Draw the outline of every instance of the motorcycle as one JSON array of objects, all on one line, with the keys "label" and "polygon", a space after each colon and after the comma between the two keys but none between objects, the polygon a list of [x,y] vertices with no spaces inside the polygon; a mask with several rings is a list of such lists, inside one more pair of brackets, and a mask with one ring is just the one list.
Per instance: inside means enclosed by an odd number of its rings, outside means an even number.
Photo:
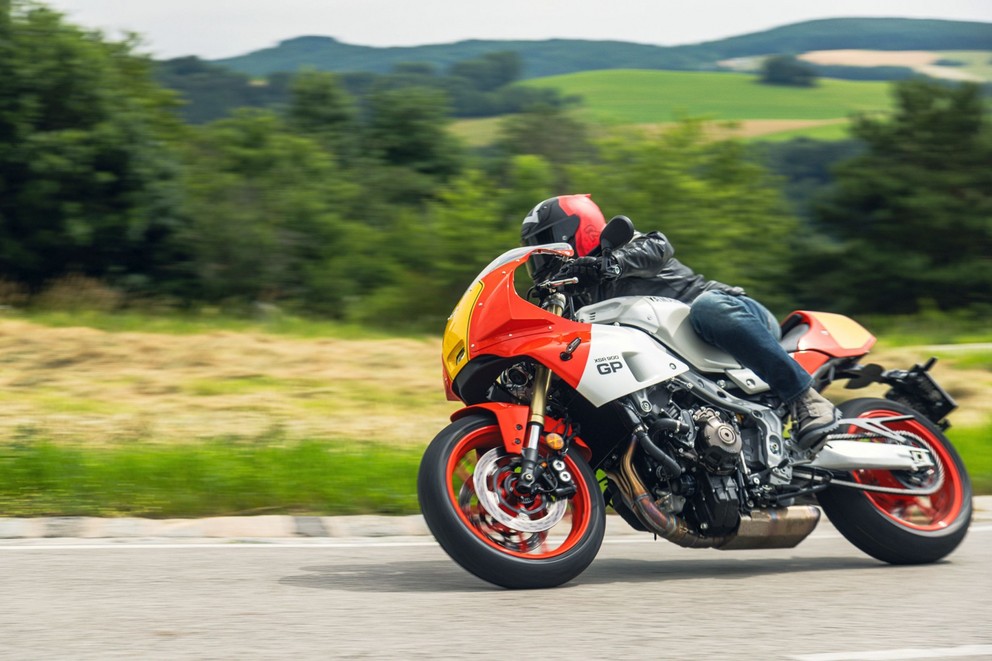
[{"label": "motorcycle", "polygon": [[[876,339],[853,319],[830,313],[797,310],[783,321],[781,345],[812,375],[817,390],[844,379],[848,389],[879,383],[889,386],[884,398],[857,398],[838,405],[843,419],[821,444],[805,450],[794,444],[788,409],[759,377],[722,350],[703,342],[690,327],[686,303],[652,296],[621,297],[578,307],[574,277],[537,282],[524,296],[517,292],[515,273],[534,258],[568,263],[574,252],[566,242],[508,250],[481,271],[458,302],[445,327],[442,344],[443,381],[448,398],[465,404],[427,447],[418,472],[418,496],[426,524],[452,560],[485,581],[508,588],[548,588],[573,580],[594,560],[604,537],[607,506],[632,527],[688,548],[766,549],[795,547],[815,529],[822,510],[841,534],[865,553],[890,564],[930,563],[947,556],[963,541],[972,517],[972,489],[964,463],[944,433],[955,402],[928,373],[935,360],[903,370],[862,363]],[[602,258],[634,237],[630,220],[617,216],[602,231]]]}]

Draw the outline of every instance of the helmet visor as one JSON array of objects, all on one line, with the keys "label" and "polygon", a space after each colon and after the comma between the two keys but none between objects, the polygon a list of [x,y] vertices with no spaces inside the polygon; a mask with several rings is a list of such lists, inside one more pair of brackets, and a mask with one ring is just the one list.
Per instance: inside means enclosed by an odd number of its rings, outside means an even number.
[{"label": "helmet visor", "polygon": [[535,222],[532,227],[523,226],[521,237],[524,244],[531,246],[563,242],[573,244],[575,235],[579,227],[580,219],[576,216],[569,216],[552,222]]}]

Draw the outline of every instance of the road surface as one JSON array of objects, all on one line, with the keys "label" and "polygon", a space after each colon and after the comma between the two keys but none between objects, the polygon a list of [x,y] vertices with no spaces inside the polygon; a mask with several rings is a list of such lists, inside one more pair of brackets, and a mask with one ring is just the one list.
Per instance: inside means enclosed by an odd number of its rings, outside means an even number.
[{"label": "road surface", "polygon": [[825,523],[795,550],[731,552],[685,550],[647,536],[610,535],[593,565],[575,581],[561,588],[541,591],[507,591],[489,586],[458,568],[429,537],[256,543],[152,543],[87,540],[39,540],[0,544],[0,655],[5,659],[249,659],[426,658],[635,659],[769,659],[835,661],[843,659],[992,658],[992,523],[977,520],[962,546],[944,562],[928,566],[892,567],[863,555]]}]

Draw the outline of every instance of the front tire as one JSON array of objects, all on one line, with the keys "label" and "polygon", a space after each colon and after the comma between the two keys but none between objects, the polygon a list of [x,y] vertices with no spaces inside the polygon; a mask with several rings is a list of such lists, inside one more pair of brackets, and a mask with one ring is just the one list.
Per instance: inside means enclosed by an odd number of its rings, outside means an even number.
[{"label": "front tire", "polygon": [[[476,412],[455,421],[439,433],[427,448],[418,473],[418,494],[422,511],[429,528],[448,555],[469,572],[493,584],[508,588],[546,588],[560,585],[578,576],[596,557],[605,532],[605,507],[594,473],[582,458],[570,452],[563,458],[578,491],[561,505],[544,497],[522,498],[512,490],[519,455],[505,453],[499,427],[491,416]],[[494,476],[481,486],[489,503],[497,501],[508,516],[492,517],[480,498],[472,475],[480,459],[484,459]],[[534,530],[515,530],[506,520],[521,513]],[[550,528],[543,530],[542,521],[547,521]]]},{"label": "front tire", "polygon": [[838,478],[863,484],[894,488],[926,488],[927,483],[939,488],[930,495],[920,496],[871,492],[835,485],[817,495],[819,502],[833,525],[853,544],[872,557],[893,564],[918,564],[934,562],[951,553],[965,537],[972,515],[972,490],[969,476],[959,455],[942,431],[916,411],[902,404],[885,399],[861,398],[839,405],[844,418],[879,418],[912,415],[911,419],[886,423],[887,428],[899,433],[912,442],[928,449],[938,466],[931,476],[908,475],[899,471],[863,470],[840,474]]}]

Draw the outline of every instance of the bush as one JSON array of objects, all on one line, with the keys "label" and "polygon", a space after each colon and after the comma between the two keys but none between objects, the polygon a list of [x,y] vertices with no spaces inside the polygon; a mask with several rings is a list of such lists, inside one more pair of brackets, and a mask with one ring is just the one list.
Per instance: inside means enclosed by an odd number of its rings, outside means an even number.
[{"label": "bush", "polygon": [[54,280],[31,302],[37,307],[49,310],[114,312],[124,306],[125,297],[123,293],[96,279],[77,274],[72,274]]},{"label": "bush", "polygon": [[21,307],[28,301],[29,295],[26,287],[16,282],[0,278],[0,307],[11,308]]},{"label": "bush", "polygon": [[816,86],[817,73],[815,67],[799,60],[792,56],[781,55],[770,57],[764,61],[761,71],[761,82],[765,84],[806,87]]}]

